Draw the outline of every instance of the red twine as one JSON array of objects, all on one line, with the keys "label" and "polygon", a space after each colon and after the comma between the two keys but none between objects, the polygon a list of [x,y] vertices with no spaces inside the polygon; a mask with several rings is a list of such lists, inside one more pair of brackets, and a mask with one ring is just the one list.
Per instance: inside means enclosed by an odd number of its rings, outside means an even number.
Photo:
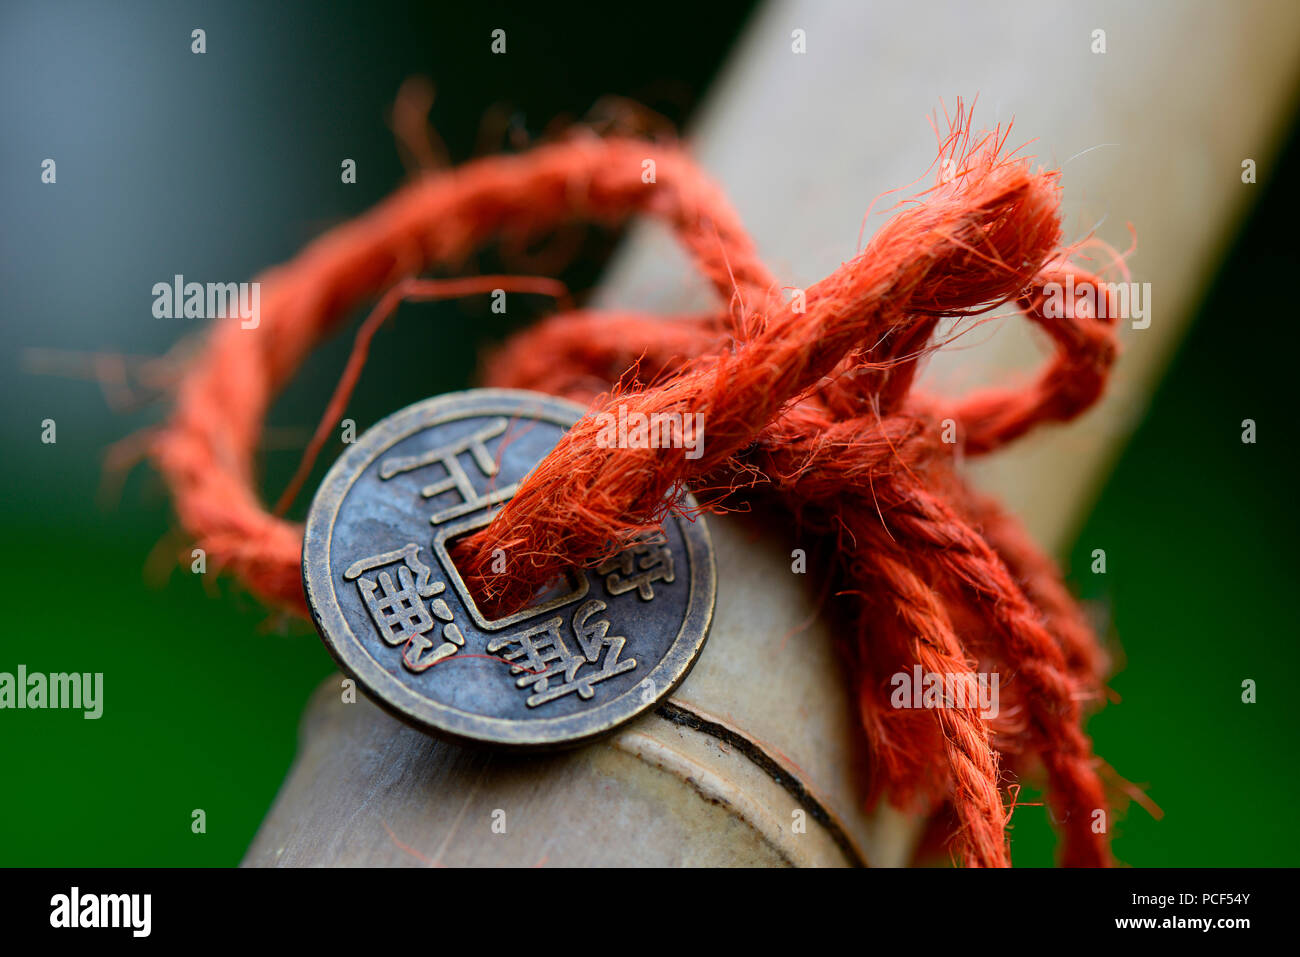
[{"label": "red twine", "polygon": [[[518,607],[569,564],[597,563],[635,534],[660,524],[687,488],[712,510],[753,502],[830,541],[837,614],[846,620],[861,718],[874,761],[873,792],[901,806],[953,807],[955,852],[967,865],[1008,865],[1006,828],[1015,776],[1041,760],[1066,865],[1109,864],[1107,802],[1080,709],[1100,699],[1106,658],[1057,570],[1006,512],[970,489],[957,471],[957,457],[991,452],[1041,424],[1071,420],[1098,399],[1117,351],[1113,327],[1081,292],[1062,310],[1045,309],[1048,283],[1096,282],[1061,246],[1057,175],[1004,155],[1004,131],[973,140],[960,107],[940,151],[940,182],[900,208],[859,255],[788,303],[720,191],[678,149],[639,140],[577,138],[423,177],[362,217],[328,232],[290,262],[263,275],[261,327],[251,332],[229,323],[219,327],[183,382],[173,418],[152,444],[152,455],[172,487],[180,522],[216,563],[229,568],[261,598],[305,613],[300,574],[301,528],[264,510],[253,487],[254,453],[268,404],[313,346],[365,299],[388,290],[359,337],[356,351],[282,506],[290,500],[344,409],[371,335],[403,298],[436,298],[493,288],[559,294],[553,280],[497,277],[443,281],[410,279],[427,268],[454,268],[491,237],[531,242],[576,219],[614,225],[641,213],[665,221],[727,306],[707,315],[672,318],[566,310],[514,338],[487,363],[487,384],[539,390],[574,398],[591,406],[488,527],[462,543],[458,564],[483,602],[500,610]],[[1012,302],[1056,343],[1055,355],[1028,389],[985,391],[953,403],[913,390],[919,360],[934,349],[937,324]],[[630,413],[702,415],[705,439],[698,450],[603,448],[595,412],[620,407]],[[1000,675],[1000,713],[986,718],[975,701],[922,710],[891,707],[891,677],[916,667],[936,675]],[[498,548],[509,558],[508,575],[490,571]],[[655,161],[655,183],[641,179],[646,159]]]}]

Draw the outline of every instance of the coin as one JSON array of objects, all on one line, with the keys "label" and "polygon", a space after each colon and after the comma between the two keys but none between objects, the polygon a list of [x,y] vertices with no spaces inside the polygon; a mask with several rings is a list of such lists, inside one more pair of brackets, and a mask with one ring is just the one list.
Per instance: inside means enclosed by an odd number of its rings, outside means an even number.
[{"label": "coin", "polygon": [[[518,747],[560,747],[592,739],[654,707],[684,679],[702,649],[715,608],[716,574],[711,542],[703,518],[671,514],[662,527],[595,567],[569,569],[563,580],[518,613],[491,619],[479,608],[450,556],[453,543],[489,523],[527,475],[585,410],[574,403],[527,391],[486,389],[449,394],[409,406],[371,427],[333,464],[311,504],[304,535],[303,578],[311,614],[331,655],[368,695],[394,715],[429,732],[475,742]],[[509,575],[510,555],[494,556],[493,570]]]}]

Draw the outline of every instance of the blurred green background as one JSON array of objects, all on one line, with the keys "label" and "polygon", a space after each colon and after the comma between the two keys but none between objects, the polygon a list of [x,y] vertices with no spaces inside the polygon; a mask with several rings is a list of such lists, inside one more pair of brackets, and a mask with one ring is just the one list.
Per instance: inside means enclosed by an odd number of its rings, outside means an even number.
[{"label": "blurred green background", "polygon": [[[481,131],[494,148],[512,148],[560,118],[582,118],[605,93],[632,97],[680,125],[690,113],[742,24],[749,2],[659,3],[632,28],[542,9],[376,3],[352,8],[291,4],[5,4],[0,11],[0,174],[3,311],[4,474],[0,670],[105,672],[105,717],[86,722],[77,711],[0,711],[0,865],[233,865],[239,861],[293,757],[298,718],[312,689],[334,669],[310,626],[273,617],[232,584],[174,567],[171,511],[156,474],[136,468],[120,490],[104,489],[103,456],[109,444],[159,420],[161,406],[113,411],[94,382],[33,372],[29,348],[158,356],[180,338],[183,326],[150,317],[151,284],[172,274],[241,280],[293,255],[310,237],[383,198],[404,176],[384,114],[402,80],[423,73],[439,84],[432,118],[455,160],[472,156]],[[1072,583],[1108,620],[1124,651],[1113,703],[1089,723],[1100,753],[1164,808],[1160,822],[1134,806],[1116,823],[1116,854],[1134,866],[1292,864],[1298,844],[1291,807],[1297,788],[1287,677],[1300,663],[1290,596],[1299,567],[1292,458],[1295,327],[1289,281],[1299,266],[1293,232],[1300,153],[1294,136],[1204,302],[1190,334],[1068,558]],[[377,343],[350,412],[361,428],[414,400],[471,384],[479,350],[510,330],[482,301],[407,307]],[[273,410],[263,480],[269,496],[283,488],[350,346],[350,330],[320,349]],[[1043,807],[1024,806],[1013,819],[1013,852],[1019,866],[1050,864],[1054,843]],[[591,285],[615,237],[591,231],[565,277],[578,290]],[[510,56],[492,58],[487,37],[498,26],[508,30]],[[46,155],[58,159],[58,186],[42,187],[36,172]],[[341,158],[357,160],[358,184],[339,183]],[[207,30],[207,55],[190,54],[190,29]],[[1108,574],[1090,575],[1089,554],[1106,548]],[[1258,421],[1258,444],[1240,443],[1241,419]],[[40,444],[40,421],[57,420],[58,444]],[[1259,681],[1259,703],[1241,704],[1241,681]],[[192,809],[205,809],[207,834],[191,833]],[[474,269],[501,266],[491,249]]]}]

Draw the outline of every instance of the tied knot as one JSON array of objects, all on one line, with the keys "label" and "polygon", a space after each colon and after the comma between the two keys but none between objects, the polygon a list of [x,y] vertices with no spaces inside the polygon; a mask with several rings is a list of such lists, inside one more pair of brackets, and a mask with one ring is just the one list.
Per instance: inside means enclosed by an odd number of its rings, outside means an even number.
[{"label": "tied knot", "polygon": [[[578,137],[422,177],[364,216],[336,228],[264,278],[261,327],[253,334],[220,326],[189,370],[170,421],[151,441],[152,456],[172,488],[180,522],[216,563],[234,572],[260,597],[305,613],[300,574],[301,527],[280,517],[342,413],[373,333],[403,299],[482,293],[498,288],[557,295],[553,280],[499,277],[438,281],[412,278],[424,270],[455,267],[493,237],[523,248],[575,219],[615,225],[642,213],[666,223],[721,302],[713,311],[676,317],[567,308],[513,337],[485,362],[486,384],[538,390],[583,401],[591,408],[534,470],[489,525],[456,545],[455,562],[483,607],[495,615],[519,609],[570,565],[596,565],[637,535],[660,526],[687,490],[712,511],[759,504],[814,540],[828,609],[848,660],[872,763],[871,797],[932,812],[954,855],[971,866],[1007,865],[1006,823],[1015,802],[1014,776],[1044,768],[1065,864],[1108,864],[1107,799],[1082,721],[1082,706],[1100,700],[1107,662],[1096,638],[1057,570],[1002,507],[968,487],[958,467],[962,457],[988,454],[1044,423],[1072,420],[1099,399],[1117,353],[1114,324],[1080,295],[1061,297],[1059,288],[1097,283],[1061,245],[1058,175],[1004,155],[1005,130],[974,137],[960,106],[940,147],[937,184],[897,208],[860,254],[809,288],[783,292],[720,190],[678,148],[633,139]],[[266,511],[253,488],[254,454],[268,405],[315,344],[335,329],[353,307],[382,292],[301,467],[275,514]],[[914,389],[920,361],[940,346],[947,323],[1009,305],[1050,336],[1055,352],[1027,386],[987,389],[954,401]],[[678,444],[632,448],[607,440],[611,416],[677,423]],[[916,686],[937,675],[951,688],[1000,692],[994,702],[949,692],[930,700]]]}]

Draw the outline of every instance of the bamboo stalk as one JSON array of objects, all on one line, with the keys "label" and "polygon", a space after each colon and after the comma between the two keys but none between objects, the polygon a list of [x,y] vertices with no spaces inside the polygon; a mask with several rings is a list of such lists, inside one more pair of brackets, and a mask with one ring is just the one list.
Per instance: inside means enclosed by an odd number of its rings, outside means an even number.
[{"label": "bamboo stalk", "polygon": [[[1068,232],[1079,239],[1093,229],[1123,248],[1130,220],[1142,243],[1131,269],[1154,293],[1150,326],[1124,331],[1125,354],[1107,399],[1079,423],[1033,438],[971,470],[978,484],[1010,503],[1043,546],[1060,553],[1141,411],[1254,188],[1241,182],[1241,163],[1252,158],[1266,176],[1300,77],[1300,6],[1252,0],[1226,5],[1206,0],[1144,4],[984,5],[924,0],[895,4],[768,3],[734,52],[691,137],[693,149],[729,193],[775,271],[795,286],[819,279],[855,252],[863,212],[883,192],[912,183],[934,158],[934,140],[921,118],[942,96],[975,95],[989,123],[1017,116],[1012,142],[1036,139],[1031,151],[1063,170]],[[337,678],[323,685],[305,717],[300,756],[246,858],[246,865],[323,864],[902,864],[910,857],[917,822],[889,810],[868,818],[859,807],[862,755],[826,624],[815,617],[816,584],[789,573],[790,539],[758,518],[710,519],[719,565],[719,602],[712,635],[698,666],[665,708],[604,741],[564,755],[518,758],[436,742],[396,723],[369,703],[342,704]],[[705,294],[664,236],[639,228],[607,275],[604,302],[676,311],[700,304]],[[1031,367],[1036,345],[1022,322],[1008,317],[932,360],[924,384],[944,392]],[[804,30],[807,53],[791,49],[795,30]],[[1105,30],[1106,53],[1094,52],[1096,30]],[[491,828],[497,810],[505,811],[505,834]]]}]

